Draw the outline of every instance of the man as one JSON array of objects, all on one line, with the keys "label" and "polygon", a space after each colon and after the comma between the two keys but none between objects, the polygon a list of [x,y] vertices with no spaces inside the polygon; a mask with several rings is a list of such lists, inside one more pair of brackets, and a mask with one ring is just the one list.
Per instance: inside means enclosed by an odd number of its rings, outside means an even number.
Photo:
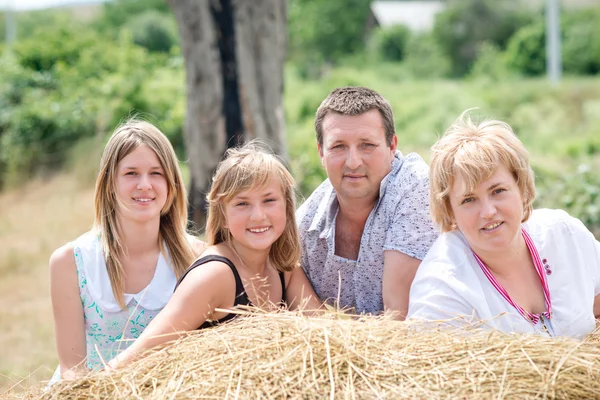
[{"label": "man", "polygon": [[311,195],[296,212],[302,243],[302,265],[317,294],[324,300],[335,300],[340,308],[354,308],[357,313],[377,313],[389,309],[396,318],[404,319],[408,309],[409,289],[420,262],[438,235],[429,216],[429,194],[428,167],[419,155],[412,153],[405,156],[398,152],[392,111],[388,102],[375,91],[361,87],[347,87],[334,90],[321,104],[316,114],[315,127],[320,157],[328,177]]}]

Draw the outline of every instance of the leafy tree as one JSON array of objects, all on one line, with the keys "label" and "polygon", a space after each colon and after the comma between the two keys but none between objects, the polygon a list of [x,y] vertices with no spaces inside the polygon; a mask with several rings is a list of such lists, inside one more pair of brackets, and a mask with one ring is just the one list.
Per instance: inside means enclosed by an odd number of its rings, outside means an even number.
[{"label": "leafy tree", "polygon": [[514,69],[526,75],[532,76],[544,74],[546,69],[545,32],[545,25],[541,22],[529,25],[522,28],[511,38],[506,51],[508,65]]},{"label": "leafy tree", "polygon": [[161,13],[155,10],[149,10],[135,17],[132,17],[127,26],[131,30],[134,43],[147,49],[152,52],[169,52],[173,46],[178,43],[177,27],[174,18]]},{"label": "leafy tree", "polygon": [[377,56],[384,60],[391,61],[401,61],[405,58],[407,44],[410,38],[410,31],[405,25],[397,25],[390,27],[377,29],[372,35],[370,39],[370,44]]},{"label": "leafy tree", "polygon": [[462,76],[468,72],[477,58],[478,48],[482,43],[487,42],[501,49],[505,48],[509,39],[517,30],[531,21],[532,17],[531,13],[523,11],[520,0],[449,0],[447,9],[437,15],[433,31],[434,38],[445,55],[451,60],[452,74],[456,76]]},{"label": "leafy tree", "polygon": [[324,62],[334,63],[347,55],[364,50],[365,27],[369,12],[370,0],[289,0],[288,28],[289,42],[289,55],[291,59],[303,63],[311,63],[316,64]]},{"label": "leafy tree", "polygon": [[172,14],[168,5],[164,0],[112,0],[104,3],[102,16],[98,19],[98,25],[103,28],[110,30],[121,27],[127,23],[131,18],[139,15],[149,10],[154,10],[161,13],[170,15]]}]

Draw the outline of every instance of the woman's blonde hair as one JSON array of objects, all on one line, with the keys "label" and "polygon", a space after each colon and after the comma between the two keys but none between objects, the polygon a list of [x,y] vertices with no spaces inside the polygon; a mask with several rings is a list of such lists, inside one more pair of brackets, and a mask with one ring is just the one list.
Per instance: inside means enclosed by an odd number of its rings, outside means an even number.
[{"label": "woman's blonde hair", "polygon": [[165,204],[160,214],[159,241],[161,249],[164,253],[163,242],[170,256],[175,274],[179,277],[195,257],[186,230],[188,220],[187,197],[176,155],[170,142],[162,132],[149,122],[132,119],[117,128],[105,146],[95,187],[95,215],[94,228],[99,233],[104,257],[114,296],[121,307],[125,308],[123,289],[125,274],[122,261],[126,253],[118,224],[117,213],[119,205],[116,187],[116,179],[119,161],[142,145],[148,146],[155,152],[159,160],[167,182],[168,192]]},{"label": "woman's blonde hair", "polygon": [[535,198],[535,189],[534,174],[529,162],[529,155],[523,144],[517,137],[510,126],[503,121],[489,120],[475,123],[468,114],[468,109],[448,128],[444,134],[431,148],[430,177],[430,208],[433,221],[441,227],[443,233],[457,228],[449,198],[450,192],[457,176],[461,177],[466,185],[465,190],[470,191],[479,183],[491,176],[500,165],[505,165],[515,179],[523,200],[524,212],[522,223],[528,219],[533,209],[532,205]]},{"label": "woman's blonde hair", "polygon": [[211,189],[207,197],[209,205],[206,232],[206,239],[209,245],[215,245],[222,242],[232,245],[232,239],[231,232],[226,227],[226,203],[242,192],[267,186],[272,178],[280,183],[286,204],[286,223],[284,231],[278,239],[272,244],[269,255],[270,262],[280,271],[291,271],[298,265],[301,253],[298,230],[295,218],[295,181],[283,164],[278,158],[257,141],[252,141],[239,148],[228,149],[224,158],[219,164],[212,181]]}]

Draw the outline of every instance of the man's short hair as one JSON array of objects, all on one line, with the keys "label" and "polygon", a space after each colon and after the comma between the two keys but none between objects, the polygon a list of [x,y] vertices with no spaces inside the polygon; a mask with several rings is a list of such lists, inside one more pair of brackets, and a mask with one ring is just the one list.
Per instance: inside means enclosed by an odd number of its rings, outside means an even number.
[{"label": "man's short hair", "polygon": [[335,113],[354,116],[363,114],[373,109],[377,109],[382,117],[385,131],[386,143],[390,147],[395,131],[393,114],[389,102],[378,93],[373,90],[363,87],[344,87],[333,90],[323,101],[316,112],[315,125],[316,136],[319,145],[323,146],[323,121],[328,113]]},{"label": "man's short hair", "polygon": [[470,191],[478,184],[491,176],[499,166],[505,166],[515,178],[523,200],[524,213],[522,222],[526,221],[532,212],[535,193],[534,173],[530,165],[528,152],[508,124],[501,121],[491,120],[480,122],[475,122],[467,115],[468,109],[448,128],[444,134],[431,148],[430,177],[430,204],[432,220],[441,227],[442,233],[456,229],[454,217],[449,197],[456,178],[460,175],[466,183],[465,190]]}]

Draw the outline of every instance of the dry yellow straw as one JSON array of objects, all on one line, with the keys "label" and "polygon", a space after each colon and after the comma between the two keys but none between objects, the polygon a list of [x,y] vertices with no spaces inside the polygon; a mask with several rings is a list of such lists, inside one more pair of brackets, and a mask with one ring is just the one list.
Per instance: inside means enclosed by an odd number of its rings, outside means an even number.
[{"label": "dry yellow straw", "polygon": [[421,331],[414,333],[409,324],[396,322],[383,317],[349,318],[334,314],[311,318],[288,312],[276,314],[253,314],[241,317],[226,325],[197,332],[119,371],[92,374],[77,381],[58,383],[48,393],[34,392],[22,394],[20,398],[67,399],[221,399],[225,398],[258,399],[375,399],[379,398],[400,399],[472,398],[499,399],[530,398],[585,399],[600,398],[600,340],[593,334],[584,342],[563,338],[550,339],[534,335],[510,335],[489,331],[457,334],[450,331]]}]

